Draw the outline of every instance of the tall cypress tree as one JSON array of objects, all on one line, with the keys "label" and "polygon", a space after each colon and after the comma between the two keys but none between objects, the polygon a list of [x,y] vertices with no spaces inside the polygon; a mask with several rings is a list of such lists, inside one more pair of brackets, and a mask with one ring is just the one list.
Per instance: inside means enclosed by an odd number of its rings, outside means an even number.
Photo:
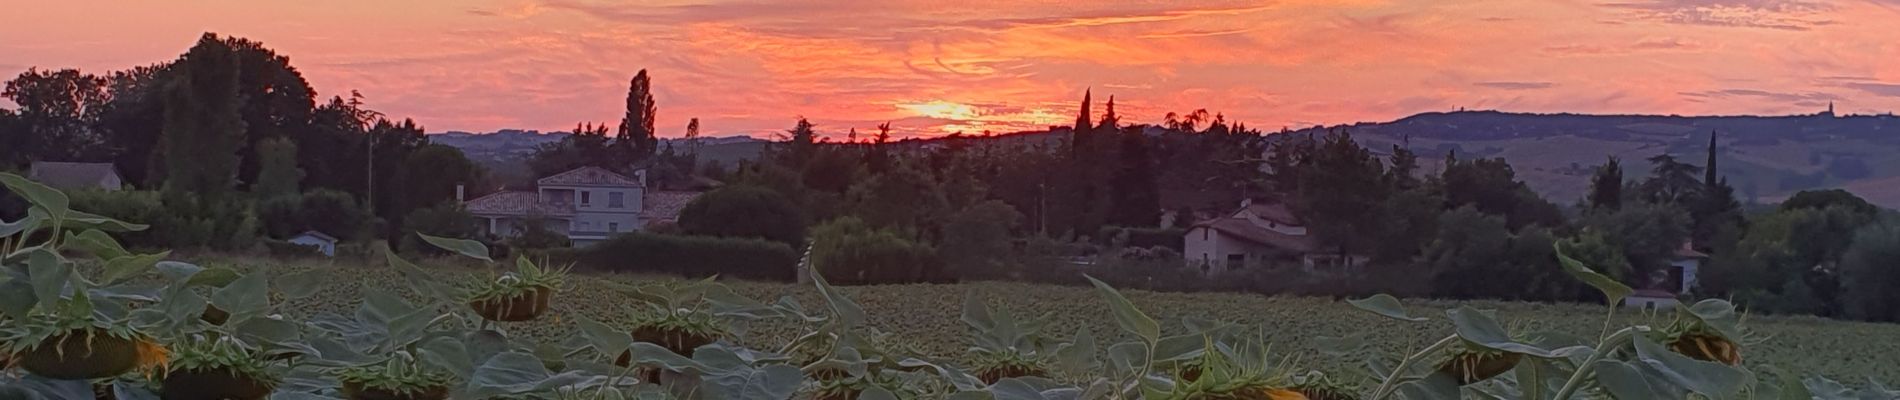
[{"label": "tall cypress tree", "polygon": [[163,136],[166,170],[165,191],[169,193],[194,193],[201,196],[216,197],[228,192],[234,185],[240,157],[237,153],[243,145],[245,125],[240,113],[242,102],[238,95],[238,67],[236,55],[230,47],[223,45],[215,34],[206,33],[195,46],[182,56],[175,68],[177,74],[167,88]]},{"label": "tall cypress tree", "polygon": [[652,156],[657,147],[657,140],[654,127],[657,108],[651,92],[650,81],[646,70],[642,69],[632,78],[626,102],[626,112],[615,137],[615,147],[624,159],[619,161],[630,164],[646,160]]},{"label": "tall cypress tree", "polygon": [[1707,151],[1707,157],[1705,167],[1705,172],[1704,183],[1713,191],[1719,183],[1717,168],[1717,132],[1712,130]]},{"label": "tall cypress tree", "polygon": [[1092,130],[1091,121],[1091,102],[1092,89],[1085,89],[1085,96],[1081,105],[1074,128],[1075,135],[1081,135]]},{"label": "tall cypress tree", "polygon": [[1610,156],[1605,164],[1599,167],[1592,177],[1591,182],[1591,189],[1588,206],[1592,208],[1598,208],[1610,210],[1616,210],[1620,208],[1624,183],[1619,161],[1616,157]]}]

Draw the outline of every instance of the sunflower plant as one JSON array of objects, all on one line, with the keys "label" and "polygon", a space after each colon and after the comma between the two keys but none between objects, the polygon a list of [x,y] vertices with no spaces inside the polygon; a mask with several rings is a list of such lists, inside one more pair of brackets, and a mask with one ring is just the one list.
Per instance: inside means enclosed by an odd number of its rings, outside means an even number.
[{"label": "sunflower plant", "polygon": [[[10,321],[0,329],[0,341],[18,366],[36,375],[58,379],[89,379],[110,377],[134,370],[153,372],[161,370],[167,359],[166,350],[145,332],[148,326],[131,319],[129,303],[156,301],[154,294],[126,283],[147,271],[168,253],[138,254],[127,251],[108,232],[139,231],[147,226],[127,223],[69,208],[69,198],[62,192],[12,174],[0,173],[0,184],[31,204],[26,216],[18,221],[0,221],[0,316]],[[81,264],[66,255],[75,254],[99,260],[100,270],[82,271]]]}]

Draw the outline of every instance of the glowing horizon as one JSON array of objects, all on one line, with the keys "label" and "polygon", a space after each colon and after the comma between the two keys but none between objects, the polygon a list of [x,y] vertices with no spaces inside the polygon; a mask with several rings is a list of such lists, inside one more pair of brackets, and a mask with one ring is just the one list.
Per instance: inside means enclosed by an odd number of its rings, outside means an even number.
[{"label": "glowing horizon", "polygon": [[705,135],[770,137],[803,116],[832,138],[890,121],[900,136],[1033,130],[1073,123],[1083,90],[1093,89],[1097,119],[1112,94],[1124,122],[1156,123],[1167,113],[1205,109],[1261,129],[1390,120],[1421,112],[1467,109],[1544,112],[1710,115],[1812,113],[1835,101],[1841,114],[1900,110],[1900,62],[1900,0],[1546,0],[1533,2],[1325,0],[1170,2],[1032,2],[814,1],[663,0],[636,6],[589,0],[426,0],[409,2],[271,3],[227,2],[189,7],[151,2],[37,2],[26,18],[0,27],[0,73],[9,78],[30,67],[101,72],[172,60],[204,31],[256,39],[290,58],[323,98],[360,89],[371,107],[395,117],[412,117],[432,131],[561,130],[586,122],[618,122],[630,76],[643,67],[653,77],[661,136],[679,136],[689,118],[700,118]]}]

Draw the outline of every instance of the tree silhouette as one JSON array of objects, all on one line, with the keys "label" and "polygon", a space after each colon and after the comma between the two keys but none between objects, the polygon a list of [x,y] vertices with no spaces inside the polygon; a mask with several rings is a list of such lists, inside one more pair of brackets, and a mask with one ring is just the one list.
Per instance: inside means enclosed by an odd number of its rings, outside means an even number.
[{"label": "tree silhouette", "polygon": [[[626,102],[626,112],[619,126],[613,145],[619,154],[616,160],[629,166],[649,159],[657,148],[654,123],[658,109],[651,92],[651,84],[646,70],[642,69],[632,78]],[[622,166],[611,169],[620,170],[630,167]]]},{"label": "tree silhouette", "polygon": [[223,45],[215,34],[206,33],[179,61],[178,73],[168,87],[164,137],[167,171],[165,188],[168,193],[190,193],[207,197],[216,197],[229,191],[234,183],[246,123],[240,116],[241,99],[238,94],[238,76],[236,53]]}]

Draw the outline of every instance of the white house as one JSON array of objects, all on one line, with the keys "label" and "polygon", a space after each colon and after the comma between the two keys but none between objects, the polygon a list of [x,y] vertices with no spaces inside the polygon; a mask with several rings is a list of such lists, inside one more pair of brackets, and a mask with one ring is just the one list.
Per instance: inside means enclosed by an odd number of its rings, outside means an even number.
[{"label": "white house", "polygon": [[[535,191],[502,191],[466,201],[466,209],[480,221],[486,234],[498,237],[511,237],[521,234],[529,221],[539,221],[550,230],[567,235],[575,247],[590,245],[620,233],[638,231],[654,220],[671,220],[676,218],[679,206],[697,193],[662,192],[650,191],[645,182],[645,170],[636,171],[632,178],[601,168],[589,166],[576,169],[538,179]],[[650,200],[659,200],[658,207],[649,210]]]},{"label": "white house", "polygon": [[1709,255],[1694,250],[1689,242],[1684,242],[1682,246],[1678,248],[1673,257],[1665,279],[1665,289],[1674,290],[1680,294],[1687,294],[1699,284],[1697,277],[1701,266],[1709,259]]},{"label": "white house", "polygon": [[65,190],[95,190],[116,191],[124,189],[123,180],[112,163],[41,162],[32,162],[28,178],[55,188]]},{"label": "white house", "polygon": [[312,247],[322,254],[326,256],[334,257],[336,246],[338,239],[329,235],[316,231],[306,231],[288,239],[287,242],[298,245]]},{"label": "white house", "polygon": [[1305,224],[1283,204],[1256,202],[1245,199],[1239,209],[1226,216],[1197,223],[1184,234],[1184,256],[1191,267],[1199,268],[1203,274],[1214,274],[1295,261],[1309,269],[1317,266],[1354,265],[1364,262],[1366,257],[1351,254],[1342,260],[1336,252],[1320,251],[1320,247],[1309,234]]},{"label": "white house", "polygon": [[1624,300],[1624,307],[1648,310],[1670,310],[1681,304],[1676,295],[1666,290],[1650,289],[1642,289],[1635,291]]}]

